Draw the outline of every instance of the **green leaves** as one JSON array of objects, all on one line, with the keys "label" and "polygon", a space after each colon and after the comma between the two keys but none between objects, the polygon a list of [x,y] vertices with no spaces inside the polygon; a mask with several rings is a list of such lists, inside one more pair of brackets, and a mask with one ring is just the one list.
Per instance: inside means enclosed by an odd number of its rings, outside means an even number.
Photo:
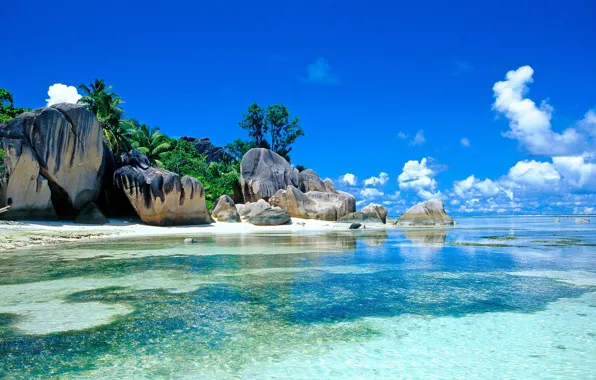
[{"label": "green leaves", "polygon": [[14,103],[12,94],[7,90],[3,88],[0,88],[0,124],[5,123],[25,112],[31,111],[27,108],[14,107]]},{"label": "green leaves", "polygon": [[247,131],[252,140],[246,141],[238,139],[226,147],[234,157],[239,160],[250,149],[254,147],[267,148],[272,150],[279,154],[290,162],[289,154],[292,150],[291,146],[300,136],[304,136],[304,132],[302,128],[299,124],[299,118],[297,117],[291,120],[289,110],[283,105],[274,105],[268,106],[266,110],[254,103],[249,106],[247,111],[243,116],[243,120],[239,122],[239,126]]}]

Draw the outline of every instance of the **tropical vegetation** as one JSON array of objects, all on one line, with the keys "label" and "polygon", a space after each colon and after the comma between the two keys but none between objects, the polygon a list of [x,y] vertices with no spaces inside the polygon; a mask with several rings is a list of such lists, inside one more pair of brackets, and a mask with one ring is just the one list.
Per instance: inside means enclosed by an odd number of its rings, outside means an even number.
[{"label": "tropical vegetation", "polygon": [[[240,193],[240,162],[245,153],[251,148],[258,147],[271,149],[290,161],[290,152],[295,141],[305,134],[297,117],[291,118],[289,110],[283,105],[276,104],[263,108],[255,103],[250,105],[238,125],[248,133],[248,139],[236,139],[225,146],[231,157],[217,162],[207,163],[204,155],[200,154],[190,142],[184,140],[170,138],[157,127],[142,123],[134,119],[124,117],[123,100],[103,79],[96,79],[91,83],[78,86],[83,96],[78,102],[95,114],[104,132],[106,142],[115,155],[116,159],[120,160],[123,153],[135,148],[147,156],[153,166],[160,167],[180,174],[198,178],[204,187],[207,205],[210,209],[220,195],[225,194],[232,196]],[[14,107],[12,94],[4,89],[0,89],[0,123],[10,120],[29,109]],[[0,165],[4,163],[2,159],[4,152],[0,150]],[[303,170],[304,166],[296,165]]]}]

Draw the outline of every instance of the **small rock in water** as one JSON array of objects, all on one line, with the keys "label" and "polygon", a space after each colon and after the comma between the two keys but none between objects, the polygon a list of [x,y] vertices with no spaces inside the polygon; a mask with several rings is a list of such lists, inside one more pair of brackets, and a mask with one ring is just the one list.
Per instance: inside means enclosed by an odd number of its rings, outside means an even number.
[{"label": "small rock in water", "polygon": [[359,223],[352,223],[349,227],[349,229],[359,229],[361,226],[361,224]]},{"label": "small rock in water", "polygon": [[575,223],[590,223],[590,219],[586,218],[576,218],[575,221]]},{"label": "small rock in water", "polygon": [[197,240],[193,238],[185,238],[184,240],[184,244],[196,244],[197,242]]},{"label": "small rock in water", "polygon": [[553,220],[554,223],[559,223],[560,221],[560,219],[558,218],[556,218],[554,219]]}]

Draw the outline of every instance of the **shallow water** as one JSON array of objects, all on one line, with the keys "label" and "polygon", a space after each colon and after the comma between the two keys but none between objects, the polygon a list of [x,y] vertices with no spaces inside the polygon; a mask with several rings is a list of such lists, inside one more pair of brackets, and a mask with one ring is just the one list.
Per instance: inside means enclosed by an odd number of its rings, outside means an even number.
[{"label": "shallow water", "polygon": [[543,217],[462,218],[456,227],[443,230],[342,231],[320,234],[276,234],[196,237],[200,244],[184,245],[181,237],[89,242],[0,254],[0,378],[268,378],[291,379],[356,378],[509,378],[596,379],[596,229],[562,218],[558,225]]}]

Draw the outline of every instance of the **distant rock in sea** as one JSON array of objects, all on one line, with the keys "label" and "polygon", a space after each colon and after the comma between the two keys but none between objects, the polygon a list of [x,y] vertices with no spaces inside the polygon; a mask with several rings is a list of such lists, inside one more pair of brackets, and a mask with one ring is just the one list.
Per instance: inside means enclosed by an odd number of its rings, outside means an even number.
[{"label": "distant rock in sea", "polygon": [[409,209],[397,220],[396,225],[401,226],[409,226],[414,227],[421,226],[446,226],[454,224],[453,219],[446,214],[442,200],[430,200],[419,203]]},{"label": "distant rock in sea", "polygon": [[589,223],[591,222],[589,218],[576,218],[575,221],[575,223]]}]

